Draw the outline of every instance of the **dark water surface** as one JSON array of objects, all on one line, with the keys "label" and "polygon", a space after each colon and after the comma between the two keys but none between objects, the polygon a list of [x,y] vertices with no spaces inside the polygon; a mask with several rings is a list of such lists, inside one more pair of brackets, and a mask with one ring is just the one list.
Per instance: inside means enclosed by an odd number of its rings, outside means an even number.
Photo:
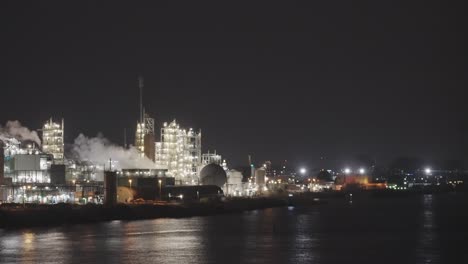
[{"label": "dark water surface", "polygon": [[333,200],[329,204],[306,207],[289,207],[261,210],[235,214],[179,219],[163,219],[127,222],[118,221],[96,224],[69,226],[44,229],[0,230],[0,263],[276,263],[468,263],[468,247],[464,245],[468,239],[468,202],[465,194],[443,194],[439,195],[424,195],[402,198],[387,198],[371,199],[355,197],[352,204],[340,199]]}]

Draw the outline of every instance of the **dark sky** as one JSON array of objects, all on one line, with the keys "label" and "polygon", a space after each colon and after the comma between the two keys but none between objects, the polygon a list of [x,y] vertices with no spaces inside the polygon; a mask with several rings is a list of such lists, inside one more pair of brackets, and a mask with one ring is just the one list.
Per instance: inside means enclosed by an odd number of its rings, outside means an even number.
[{"label": "dark sky", "polygon": [[48,117],[65,118],[67,142],[71,142],[80,133],[93,136],[100,132],[116,143],[122,144],[124,126],[133,132],[138,114],[137,74],[141,73],[145,79],[145,103],[147,111],[155,117],[158,124],[176,118],[183,126],[203,129],[203,151],[216,149],[234,165],[247,164],[247,155],[252,154],[256,162],[287,159],[297,165],[316,166],[320,157],[325,156],[336,166],[345,165],[358,154],[367,154],[384,163],[397,156],[417,156],[427,160],[460,158],[462,154],[462,127],[467,124],[467,98],[464,94],[467,84],[467,48],[464,7],[447,1],[345,1],[264,1],[213,1],[138,1],[97,3],[81,1],[1,1],[0,6],[1,38],[0,123],[17,119],[30,128],[39,128]]}]

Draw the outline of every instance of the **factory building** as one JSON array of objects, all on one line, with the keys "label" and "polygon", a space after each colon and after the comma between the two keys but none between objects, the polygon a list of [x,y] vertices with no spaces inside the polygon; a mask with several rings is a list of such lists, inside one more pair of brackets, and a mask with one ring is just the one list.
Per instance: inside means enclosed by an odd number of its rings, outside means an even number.
[{"label": "factory building", "polygon": [[213,185],[201,185],[197,186],[169,186],[162,189],[162,199],[167,200],[195,201],[197,200],[201,201],[205,200],[220,200],[224,195],[223,190],[219,186]]},{"label": "factory building", "polygon": [[50,119],[44,125],[42,131],[43,140],[42,151],[33,143],[22,142],[11,136],[3,134],[0,140],[1,147],[0,150],[0,200],[4,201],[20,203],[36,203],[71,202],[74,200],[74,187],[66,184],[65,174],[66,170],[64,163],[63,122],[59,124]]},{"label": "factory building", "polygon": [[216,149],[214,153],[210,153],[209,151],[206,153],[202,154],[202,165],[205,166],[209,164],[214,164],[221,165],[222,163],[222,156],[216,153]]},{"label": "factory building", "polygon": [[202,156],[201,166],[200,170],[203,169],[204,166],[211,164],[215,164],[219,165],[223,167],[226,172],[228,169],[226,160],[223,160],[221,155],[216,152],[216,149],[214,153],[211,153],[208,151],[209,152],[202,154]]},{"label": "factory building", "polygon": [[154,162],[155,160],[155,120],[148,115],[145,111],[143,104],[143,93],[144,81],[141,75],[138,79],[140,96],[139,105],[139,120],[137,123],[135,137],[135,146],[140,153],[141,157],[146,157]]},{"label": "factory building", "polygon": [[199,183],[198,174],[201,164],[201,132],[196,132],[191,128],[188,130],[181,128],[175,119],[170,124],[164,123],[161,129],[161,137],[160,142],[155,142],[156,156],[156,166],[167,168],[169,176],[174,177],[177,185],[195,185]]},{"label": "factory building", "polygon": [[16,154],[13,156],[6,156],[3,163],[4,176],[0,199],[4,201],[20,203],[31,202],[36,203],[69,202],[73,202],[73,186],[67,185],[65,181],[65,165],[52,163],[53,158],[51,154],[37,153],[28,153],[26,154]]},{"label": "factory building", "polygon": [[51,117],[44,125],[42,129],[42,136],[43,140],[42,149],[44,153],[53,155],[53,162],[57,164],[63,164],[64,160],[64,120],[62,119],[61,125],[57,123],[53,122]]},{"label": "factory building", "polygon": [[144,118],[139,122],[137,124],[135,142],[135,146],[140,153],[142,157],[146,157],[150,160],[155,161],[155,140],[154,119],[149,116],[148,114],[144,114]]},{"label": "factory building", "polygon": [[5,165],[8,177],[11,178],[13,183],[50,183],[50,172],[52,156],[48,154],[18,154],[6,161]]},{"label": "factory building", "polygon": [[165,169],[122,169],[118,174],[122,176],[129,177],[167,177],[167,170]]},{"label": "factory building", "polygon": [[[109,205],[115,204],[114,180],[119,188],[129,186],[132,196],[145,199],[161,197],[161,187],[177,185],[200,185],[199,173],[204,166],[215,163],[221,165],[227,171],[226,164],[216,152],[202,155],[201,150],[201,131],[196,132],[192,129],[185,129],[179,126],[175,120],[169,123],[164,123],[160,130],[160,141],[156,143],[155,120],[146,113],[143,107],[143,78],[139,77],[140,97],[140,109],[135,136],[135,148],[127,148],[125,134],[124,148],[107,149],[106,143],[86,142],[82,144],[76,141],[65,158],[64,137],[64,120],[57,122],[50,118],[41,129],[42,141],[36,136],[37,140],[22,140],[22,137],[2,132],[0,136],[0,201],[45,203],[72,202],[86,203],[91,202],[99,203],[106,199]],[[109,166],[103,162],[103,158],[109,159]],[[101,150],[94,151],[95,144]],[[147,157],[152,163],[139,157]],[[117,166],[111,162],[118,162]]]}]

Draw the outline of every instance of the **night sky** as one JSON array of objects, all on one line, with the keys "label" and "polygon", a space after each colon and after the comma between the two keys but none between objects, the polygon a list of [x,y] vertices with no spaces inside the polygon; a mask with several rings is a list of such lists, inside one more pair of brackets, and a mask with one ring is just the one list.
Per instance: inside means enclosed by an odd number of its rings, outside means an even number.
[{"label": "night sky", "polygon": [[185,127],[202,128],[204,151],[217,149],[232,165],[247,165],[247,155],[252,154],[255,162],[288,160],[298,166],[316,167],[321,157],[326,157],[333,166],[344,166],[357,155],[366,154],[381,162],[387,162],[398,156],[416,156],[426,160],[459,159],[467,152],[468,122],[468,105],[464,90],[467,86],[467,47],[464,8],[456,3],[420,1],[305,1],[301,3],[292,1],[231,1],[202,2],[198,1],[128,1],[125,5],[110,1],[106,3],[57,1],[1,1],[0,6],[1,38],[0,123],[5,124],[7,120],[19,120],[30,129],[39,129],[48,117],[65,118],[66,141],[71,143],[80,132],[93,137],[99,132],[118,144],[123,144],[123,131],[126,127],[132,140],[138,114],[138,73],[145,77],[145,107],[159,125],[175,118]]}]

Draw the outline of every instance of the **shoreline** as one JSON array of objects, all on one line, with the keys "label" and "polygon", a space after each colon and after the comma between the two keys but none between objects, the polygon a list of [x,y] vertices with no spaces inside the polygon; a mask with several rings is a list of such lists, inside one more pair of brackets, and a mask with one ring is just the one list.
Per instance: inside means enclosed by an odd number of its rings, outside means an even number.
[{"label": "shoreline", "polygon": [[28,207],[0,208],[0,229],[11,229],[35,227],[54,227],[62,225],[69,225],[104,222],[118,220],[127,220],[125,221],[165,218],[181,218],[236,213],[240,213],[246,211],[258,210],[275,207],[280,207],[289,205],[287,199],[275,198],[263,198],[234,199],[225,201],[202,203],[192,203],[160,205],[156,204],[121,204],[111,207],[91,204],[85,205],[59,204],[51,205],[28,205]]},{"label": "shoreline", "polygon": [[[35,227],[54,227],[64,225],[70,225],[105,222],[117,220],[131,221],[164,218],[183,218],[238,213],[255,210],[260,210],[269,208],[291,206],[307,206],[332,205],[336,202],[343,202],[347,203],[353,200],[358,201],[362,199],[378,201],[382,199],[410,199],[430,193],[419,191],[409,191],[399,192],[387,190],[388,191],[354,191],[351,200],[349,192],[307,193],[291,196],[258,197],[252,198],[232,198],[221,201],[200,202],[196,201],[177,204],[118,204],[112,207],[102,205],[90,204],[85,205],[63,204],[48,205],[44,204],[28,204],[24,207],[19,204],[0,207],[0,229],[13,229]],[[457,192],[430,192],[434,195],[453,194]],[[467,192],[459,192],[466,198]]]}]

